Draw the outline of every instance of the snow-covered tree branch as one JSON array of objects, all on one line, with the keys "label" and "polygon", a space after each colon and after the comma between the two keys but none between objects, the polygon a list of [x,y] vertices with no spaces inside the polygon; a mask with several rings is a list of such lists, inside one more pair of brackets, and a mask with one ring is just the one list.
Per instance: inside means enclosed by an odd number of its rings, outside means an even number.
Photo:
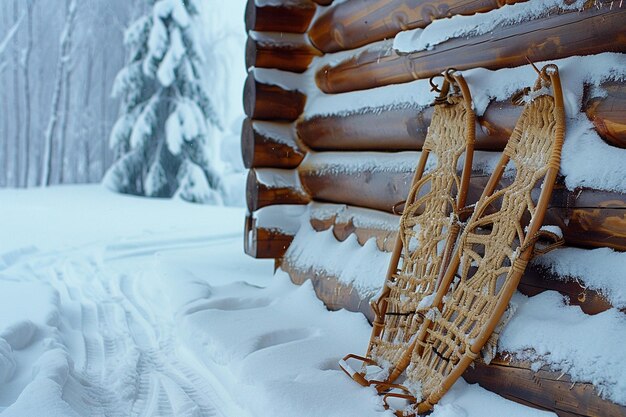
[{"label": "snow-covered tree branch", "polygon": [[198,13],[196,6],[192,0],[160,0],[153,3],[150,14],[141,17],[131,24],[125,35],[125,43],[129,53],[129,63],[118,74],[113,89],[113,95],[122,99],[121,114],[110,135],[110,146],[120,158],[107,173],[104,179],[105,185],[119,192],[157,197],[177,196],[189,201],[205,203],[221,203],[223,196],[217,132],[221,127],[200,71],[203,59],[196,36],[194,19]]}]

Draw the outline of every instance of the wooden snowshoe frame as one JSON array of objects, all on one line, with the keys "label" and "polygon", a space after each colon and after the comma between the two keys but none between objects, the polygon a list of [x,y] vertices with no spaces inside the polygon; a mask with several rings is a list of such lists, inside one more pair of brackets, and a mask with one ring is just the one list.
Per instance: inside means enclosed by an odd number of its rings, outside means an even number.
[{"label": "wooden snowshoe frame", "polygon": [[[527,265],[534,255],[537,240],[548,235],[540,230],[558,174],[565,128],[565,116],[558,68],[554,65],[546,65],[542,70],[501,158],[460,237],[451,261],[434,298],[431,309],[418,333],[416,345],[412,352],[405,352],[411,359],[406,373],[409,386],[420,388],[418,392],[403,388],[406,394],[390,393],[385,396],[385,404],[389,397],[400,397],[413,402],[413,413],[422,413],[431,410],[479,354],[503,315]],[[497,189],[507,166],[515,168],[515,177],[510,185]],[[541,191],[536,202],[532,190],[541,184]],[[411,415],[399,410],[396,415]],[[552,96],[548,95],[551,85]]]},{"label": "wooden snowshoe frame", "polygon": [[[348,355],[339,363],[347,375],[364,386],[382,382],[367,380],[365,365],[376,365],[388,371],[400,367],[407,367],[409,358],[402,358],[417,333],[426,309],[422,309],[421,304],[425,297],[433,295],[449,260],[460,229],[459,212],[465,205],[471,174],[475,135],[475,121],[470,92],[463,77],[451,69],[442,74],[443,82],[440,90],[431,78],[433,90],[439,92],[432,119],[401,218],[399,231],[381,294],[371,305],[376,315],[366,356]],[[349,358],[364,362],[362,372],[354,371],[347,362]],[[436,158],[436,166],[425,173],[428,162],[432,163]],[[461,162],[463,166],[460,177],[457,168]]]}]

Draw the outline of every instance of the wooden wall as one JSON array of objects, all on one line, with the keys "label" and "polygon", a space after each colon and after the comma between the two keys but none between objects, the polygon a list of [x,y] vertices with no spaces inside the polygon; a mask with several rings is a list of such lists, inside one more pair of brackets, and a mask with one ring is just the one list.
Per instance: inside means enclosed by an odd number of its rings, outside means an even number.
[{"label": "wooden wall", "polygon": [[[339,243],[354,233],[361,245],[373,237],[380,251],[391,251],[395,237],[394,228],[377,226],[366,217],[384,216],[392,226],[398,219],[391,207],[405,199],[414,168],[406,163],[421,149],[433,108],[374,106],[355,114],[304,117],[303,112],[320,94],[306,97],[306,88],[294,88],[291,82],[271,81],[251,70],[244,92],[246,118],[242,131],[242,155],[248,171],[245,252],[256,258],[274,258],[296,283],[312,280],[319,297],[332,309],[345,308],[372,316],[365,296],[322,269],[304,268],[292,259],[283,258],[298,230],[288,210],[313,203],[333,203],[360,208],[348,216],[315,217],[314,211],[307,212],[312,226],[317,231],[331,230]],[[606,52],[626,53],[626,4],[608,1],[589,2],[580,10],[559,10],[522,24],[497,27],[488,34],[449,39],[430,50],[402,55],[380,42],[406,29],[425,28],[435,20],[457,15],[483,14],[522,0],[348,0],[332,6],[332,0],[286,0],[263,7],[249,0],[245,18],[249,36],[246,59],[249,67],[288,71],[271,73],[276,77],[308,79],[331,101],[334,94],[362,90],[427,78],[449,67],[465,70],[480,67],[495,69],[525,65],[527,57],[536,62]],[[555,411],[559,416],[626,416],[626,409],[601,399],[590,384],[573,384],[564,377],[557,381],[547,369],[534,374],[527,364],[497,358],[491,366],[481,365],[467,372],[465,378],[513,400],[536,407]],[[586,188],[570,191],[560,183],[554,194],[545,223],[561,226],[567,246],[585,248],[609,247],[621,251],[626,250],[626,194]],[[607,94],[597,99],[586,93],[581,107],[607,145],[626,149],[626,82],[610,82],[602,85]],[[552,289],[566,295],[587,314],[595,314],[613,307],[598,293],[582,287],[577,281],[554,276],[532,266],[524,276],[518,290],[530,296]],[[508,100],[491,102],[477,122],[477,149],[499,153],[504,147],[521,110]],[[476,170],[471,181],[470,204],[476,201],[489,175]],[[360,157],[393,165],[396,169],[354,168],[349,161]],[[360,47],[372,45],[358,54],[345,54],[325,65],[315,65],[315,58]],[[272,211],[272,216],[258,216],[259,210]]]}]

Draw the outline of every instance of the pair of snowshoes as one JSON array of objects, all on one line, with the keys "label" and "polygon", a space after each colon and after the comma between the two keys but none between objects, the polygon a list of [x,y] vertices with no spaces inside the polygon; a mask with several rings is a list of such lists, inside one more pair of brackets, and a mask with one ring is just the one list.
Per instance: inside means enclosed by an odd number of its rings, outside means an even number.
[{"label": "pair of snowshoes", "polygon": [[[558,173],[565,128],[564,108],[558,69],[555,65],[547,65],[541,71],[533,89],[528,89],[516,99],[524,108],[500,160],[474,207],[465,207],[470,181],[475,138],[475,118],[469,89],[462,75],[453,70],[445,71],[441,88],[430,82],[438,93],[431,122],[410,191],[401,216],[399,233],[383,289],[378,299],[371,304],[375,317],[370,342],[365,356],[349,355],[339,362],[342,370],[362,386],[377,386],[386,406],[392,396],[408,400],[408,408],[395,411],[398,416],[413,415],[429,411],[479,355],[500,321],[528,263],[537,252],[536,242],[544,238],[558,240],[552,233],[542,231],[541,227]],[[363,365],[357,372],[349,364],[350,359],[361,361]],[[402,386],[394,383],[402,374],[405,378]]]}]

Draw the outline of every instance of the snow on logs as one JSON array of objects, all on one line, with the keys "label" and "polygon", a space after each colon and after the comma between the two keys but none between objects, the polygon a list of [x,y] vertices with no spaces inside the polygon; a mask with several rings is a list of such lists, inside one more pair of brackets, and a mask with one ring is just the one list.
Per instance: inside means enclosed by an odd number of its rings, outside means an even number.
[{"label": "snow on logs", "polygon": [[[256,258],[266,259],[270,258],[281,259],[299,228],[302,217],[309,206],[279,205],[263,207],[256,212],[248,214],[246,218],[246,240],[244,245],[247,254]],[[390,252],[393,248],[399,216],[367,209],[355,208],[348,209],[344,206],[328,204],[320,204],[324,207],[332,207],[337,211],[344,211],[340,217],[335,214],[329,216],[313,211],[308,219],[315,230],[322,231],[332,228],[333,234],[339,242],[346,240],[352,233],[356,236],[358,243],[362,246],[370,239],[374,238],[379,251]],[[279,242],[272,242],[275,238]]]},{"label": "snow on logs", "polygon": [[279,32],[249,32],[249,35],[246,46],[246,64],[247,68],[253,67],[268,68],[272,68],[300,73],[305,71],[315,56],[320,56],[322,53],[312,46],[306,35]]},{"label": "snow on logs", "polygon": [[457,0],[453,1],[429,0],[375,0],[366,2],[345,2],[331,8],[315,19],[308,31],[311,40],[316,47],[326,53],[357,48],[380,40],[392,38],[399,32],[408,29],[423,28],[434,20],[455,15],[469,15],[494,9],[506,5],[526,0]]},{"label": "snow on logs", "polygon": [[626,19],[626,7],[609,6],[609,2],[600,2],[581,11],[576,10],[553,13],[518,25],[500,26],[483,35],[450,39],[428,50],[402,55],[389,48],[371,48],[360,54],[334,65],[325,65],[316,72],[316,82],[320,89],[328,94],[368,89],[385,85],[401,83],[430,77],[452,67],[461,70],[483,67],[491,70],[527,64],[527,58],[535,62],[564,58],[576,55],[590,55],[605,52],[626,52],[626,38],[623,31],[623,26]]},{"label": "snow on logs", "polygon": [[295,89],[287,89],[278,81],[272,81],[272,76],[278,78],[275,73],[270,73],[268,78],[264,77],[260,80],[258,75],[259,69],[253,69],[249,73],[244,86],[244,110],[246,115],[252,119],[267,120],[275,120],[294,121],[300,116],[304,109],[306,100],[306,96]]},{"label": "snow on logs", "polygon": [[[380,220],[383,213],[354,207],[315,203],[311,208],[309,221],[315,232],[331,231],[338,245],[353,234],[357,237],[357,242],[363,247],[369,238],[375,238],[378,249],[390,253],[393,249],[397,233],[398,216],[388,214],[389,219]],[[373,320],[373,314],[368,306],[364,311],[361,307],[372,294],[359,293],[360,299],[355,304],[352,293],[353,289],[341,282],[338,277],[320,267],[315,267],[315,271],[310,271],[311,265],[303,263],[298,257],[284,256],[286,248],[268,245],[265,241],[260,240],[258,246],[265,249],[256,253],[258,257],[269,258],[283,258],[280,266],[299,282],[307,279],[305,275],[314,273],[317,288],[322,294],[321,298],[329,306],[364,312],[369,319]],[[569,298],[571,304],[580,306],[585,313],[592,315],[600,313],[612,308],[611,303],[598,292],[583,286],[577,279],[556,275],[540,266],[531,264],[524,273],[518,288],[524,295],[533,296],[548,290],[557,291]],[[290,217],[294,206],[274,206],[263,209],[253,225],[254,233],[261,235],[277,233],[293,238],[298,231],[290,225],[277,227],[269,221],[263,221],[268,216],[262,211],[267,210],[272,212],[272,217]],[[329,211],[335,209],[337,213],[330,215],[319,214],[316,206]],[[320,233],[314,233],[309,240],[327,239]],[[306,242],[314,247],[317,242]],[[343,289],[337,291],[337,284]],[[385,276],[380,276],[381,283]]]},{"label": "snow on logs", "polygon": [[248,0],[245,16],[246,31],[253,31],[281,32],[292,33],[305,33],[312,19],[316,12],[316,4],[309,0],[291,0],[278,5],[276,2],[261,2],[257,0]]}]

